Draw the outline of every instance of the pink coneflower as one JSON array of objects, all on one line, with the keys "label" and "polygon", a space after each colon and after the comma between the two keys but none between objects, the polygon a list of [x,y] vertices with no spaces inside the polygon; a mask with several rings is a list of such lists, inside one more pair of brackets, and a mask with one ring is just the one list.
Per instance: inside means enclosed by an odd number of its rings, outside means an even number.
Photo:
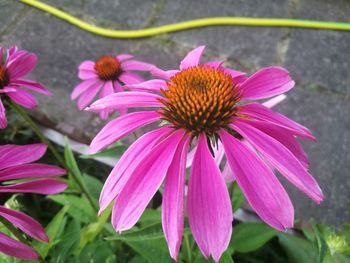
[{"label": "pink coneflower", "polygon": [[[0,193],[25,193],[50,194],[56,194],[64,191],[67,186],[66,184],[50,177],[60,176],[66,174],[65,170],[52,165],[32,163],[42,157],[46,150],[47,146],[42,144],[34,144],[25,146],[9,145],[0,145],[0,180],[4,182],[14,180],[23,179],[26,181],[13,184],[5,184],[0,186]],[[48,242],[48,238],[43,228],[36,220],[21,212],[9,209],[0,205],[0,216],[6,219],[19,229],[31,237],[39,241]],[[23,259],[29,259],[34,260],[38,259],[37,253],[29,246],[11,238],[0,232],[0,251],[8,255]]]},{"label": "pink coneflower", "polygon": [[[79,85],[75,87],[71,95],[72,100],[79,98],[77,103],[80,110],[89,105],[97,94],[99,92],[99,97],[101,98],[114,93],[124,91],[122,87],[123,84],[127,85],[139,83],[144,81],[143,78],[129,71],[149,71],[153,66],[153,65],[135,60],[132,60],[133,56],[128,54],[119,54],[121,55],[114,56],[108,55],[100,57],[96,62],[90,61],[85,61],[79,65],[79,78],[83,81]],[[111,111],[100,111],[100,116],[102,119],[106,119]],[[118,109],[121,114],[126,113],[126,109]]]},{"label": "pink coneflower", "polygon": [[37,100],[33,94],[24,89],[25,88],[50,96],[52,94],[47,88],[36,82],[22,79],[26,75],[32,71],[35,67],[37,62],[37,58],[35,54],[22,50],[18,50],[17,46],[14,46],[7,50],[5,58],[3,55],[3,48],[0,46],[0,129],[7,128],[7,122],[5,108],[1,100],[2,94],[6,94],[10,100],[17,104],[30,109],[35,108],[38,104]]},{"label": "pink coneflower", "polygon": [[[315,139],[308,129],[259,103],[239,104],[244,100],[256,100],[265,99],[288,91],[294,86],[294,82],[290,77],[288,71],[279,67],[263,68],[248,78],[243,73],[223,68],[219,62],[206,64],[199,63],[204,47],[201,46],[188,53],[181,63],[180,70],[163,71],[154,67],[153,72],[166,79],[151,81],[135,85],[136,89],[144,89],[148,92],[134,91],[117,93],[96,101],[88,110],[92,111],[109,110],[116,110],[127,107],[155,107],[153,111],[134,112],[110,121],[91,142],[91,152],[97,152],[141,127],[160,120],[163,126],[145,134],[129,147],[109,176],[103,188],[100,198],[100,211],[104,210],[111,201],[115,200],[112,215],[112,223],[117,232],[130,229],[138,220],[149,202],[165,180],[162,209],[162,220],[164,233],[172,258],[177,259],[182,237],[184,222],[184,208],[186,207],[190,227],[194,237],[203,255],[207,258],[211,255],[217,262],[228,245],[231,237],[233,216],[229,194],[222,174],[213,156],[219,152],[212,145],[222,145],[227,161],[235,179],[245,195],[250,205],[267,224],[279,230],[283,230],[293,227],[294,213],[293,206],[286,192],[272,171],[273,167],[301,190],[318,203],[323,200],[323,195],[317,183],[307,170],[307,159],[296,138]],[[190,148],[196,148],[191,165],[186,201],[184,197],[187,153]],[[157,90],[158,94],[149,92]]]}]

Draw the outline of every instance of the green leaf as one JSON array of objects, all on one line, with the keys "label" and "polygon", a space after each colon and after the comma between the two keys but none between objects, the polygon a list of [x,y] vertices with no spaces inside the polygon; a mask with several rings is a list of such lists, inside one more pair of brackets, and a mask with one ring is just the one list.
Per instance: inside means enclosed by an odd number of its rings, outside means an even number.
[{"label": "green leaf", "polygon": [[241,190],[236,182],[235,182],[230,186],[231,188],[231,200],[233,212],[237,211],[242,205],[244,203],[245,199],[243,194]]},{"label": "green leaf", "polygon": [[79,158],[86,159],[91,159],[103,157],[109,157],[119,159],[122,155],[126,149],[126,146],[121,143],[122,142],[117,142],[113,147],[100,152],[95,154],[80,155]]},{"label": "green leaf", "polygon": [[87,174],[84,174],[83,176],[84,182],[87,188],[87,189],[94,199],[98,200],[103,186],[102,182],[96,178]]},{"label": "green leaf", "polygon": [[234,263],[234,261],[233,261],[231,253],[229,251],[225,251],[222,255],[220,259],[220,263]]},{"label": "green leaf", "polygon": [[234,234],[232,235],[231,244],[232,248],[236,251],[243,253],[254,251],[258,249],[275,236],[278,232],[274,229],[263,223],[241,223],[234,227]]},{"label": "green leaf", "polygon": [[58,242],[57,238],[64,228],[65,226],[66,220],[65,216],[68,210],[69,210],[69,206],[66,206],[61,209],[47,226],[45,229],[48,236],[50,240],[48,243],[43,243],[36,241],[33,242],[33,246],[43,259],[45,259],[48,254],[49,250]]},{"label": "green leaf", "polygon": [[313,229],[315,234],[317,247],[318,249],[318,261],[319,263],[323,263],[326,256],[329,251],[329,249],[325,239],[321,233],[320,229],[319,229],[318,225],[313,225]]},{"label": "green leaf", "polygon": [[294,263],[294,262],[301,263],[309,263],[318,262],[318,252],[316,246],[311,242],[303,238],[300,238],[289,234],[281,233],[279,235],[278,233],[279,242],[284,249],[288,257],[289,262]]},{"label": "green leaf", "polygon": [[57,195],[54,195],[46,197],[64,206],[66,205],[69,206],[68,213],[72,217],[80,222],[88,223],[96,220],[96,215],[94,211],[86,199],[83,197],[72,195],[61,194]]}]

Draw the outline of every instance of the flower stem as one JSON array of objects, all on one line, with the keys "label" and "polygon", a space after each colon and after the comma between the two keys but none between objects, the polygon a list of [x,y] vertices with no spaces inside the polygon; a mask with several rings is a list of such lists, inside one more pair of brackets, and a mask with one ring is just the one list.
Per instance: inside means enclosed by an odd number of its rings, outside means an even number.
[{"label": "flower stem", "polygon": [[47,145],[49,149],[52,153],[59,163],[61,165],[66,168],[66,165],[64,160],[62,157],[52,144],[44,135],[40,129],[32,119],[26,112],[25,110],[16,104],[10,101],[9,103],[12,108],[25,120],[39,138],[41,142]]},{"label": "flower stem", "polygon": [[[25,110],[16,104],[10,101],[9,102],[10,106],[25,120],[39,138],[40,139],[42,143],[46,144],[60,165],[62,165],[64,168],[69,169],[68,168],[63,158],[53,145],[44,135],[41,130],[33,120],[26,112]],[[70,172],[77,183],[81,191],[86,197],[90,204],[94,210],[94,211],[98,211],[98,209],[95,203],[94,202],[92,197],[86,188],[83,182],[76,176],[74,172]]]},{"label": "flower stem", "polygon": [[187,262],[190,263],[192,262],[191,247],[189,241],[188,235],[185,234],[184,237],[184,243],[186,250]]}]

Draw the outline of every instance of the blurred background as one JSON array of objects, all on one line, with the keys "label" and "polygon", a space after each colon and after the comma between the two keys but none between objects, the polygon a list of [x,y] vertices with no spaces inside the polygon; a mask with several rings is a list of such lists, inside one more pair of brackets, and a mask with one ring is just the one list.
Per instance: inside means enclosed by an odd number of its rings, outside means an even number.
[{"label": "blurred background", "polygon": [[[50,98],[41,96],[39,110],[30,112],[42,123],[70,136],[79,141],[87,143],[104,124],[96,114],[78,111],[75,102],[70,101],[70,92],[79,82],[77,75],[77,67],[84,60],[94,60],[105,54],[134,53],[137,59],[156,64],[161,68],[168,69],[177,68],[180,61],[187,52],[198,45],[207,45],[207,50],[203,60],[227,60],[225,65],[251,74],[262,66],[279,65],[287,68],[296,82],[296,87],[288,93],[287,99],[275,109],[310,128],[318,139],[318,143],[302,142],[310,157],[312,173],[321,185],[326,197],[325,202],[318,206],[283,180],[296,208],[296,217],[302,219],[314,218],[319,222],[337,227],[349,220],[350,174],[350,32],[284,28],[262,28],[231,26],[223,26],[197,29],[133,40],[110,39],[90,34],[52,16],[12,0],[0,0],[0,45],[6,47],[16,44],[21,48],[37,53],[39,59],[39,63],[31,78],[41,82],[54,92],[54,96]],[[217,16],[270,17],[341,21],[350,22],[350,0],[271,0],[265,1],[249,0],[210,0],[175,1],[167,0],[132,0],[128,1],[106,0],[46,0],[43,2],[51,4],[90,23],[114,29],[139,29],[203,17]]]}]

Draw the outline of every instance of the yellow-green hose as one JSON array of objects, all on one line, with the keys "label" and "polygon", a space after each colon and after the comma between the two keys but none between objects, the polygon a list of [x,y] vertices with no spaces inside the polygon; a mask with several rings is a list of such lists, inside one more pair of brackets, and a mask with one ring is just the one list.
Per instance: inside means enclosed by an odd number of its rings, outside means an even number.
[{"label": "yellow-green hose", "polygon": [[164,33],[179,31],[202,27],[225,25],[255,26],[258,27],[292,27],[317,29],[334,30],[343,30],[350,31],[350,23],[342,22],[335,22],[317,21],[292,19],[274,18],[259,18],[237,17],[218,17],[204,18],[171,24],[151,28],[132,30],[116,30],[99,27],[88,23],[69,14],[54,7],[36,0],[18,0],[21,2],[41,10],[61,19],[86,31],[106,37],[115,38],[139,38],[152,36]]}]

